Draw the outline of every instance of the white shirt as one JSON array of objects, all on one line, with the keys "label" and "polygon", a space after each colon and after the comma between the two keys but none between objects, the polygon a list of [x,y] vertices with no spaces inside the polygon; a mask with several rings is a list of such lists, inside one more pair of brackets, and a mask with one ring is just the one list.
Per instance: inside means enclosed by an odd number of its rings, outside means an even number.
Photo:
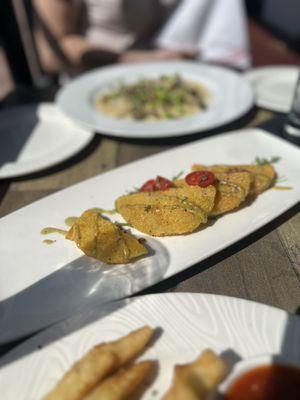
[{"label": "white shirt", "polygon": [[156,40],[156,44],[161,47],[172,49],[181,50],[185,49],[199,52],[200,59],[204,61],[226,63],[242,69],[250,67],[251,61],[249,47],[247,25],[244,7],[243,0],[182,0],[180,4],[158,36]]},{"label": "white shirt", "polygon": [[[243,0],[181,0],[179,4],[175,9],[176,0],[160,0],[162,4],[170,9],[175,8],[172,14],[155,39],[155,44],[159,47],[177,50],[190,50],[199,52],[200,60],[225,63],[244,69],[250,66],[250,60],[247,29]],[[137,36],[124,26],[122,19],[122,0],[84,0],[87,9],[88,25],[86,33],[87,39],[105,49],[120,53],[134,43]]]},{"label": "white shirt", "polygon": [[[82,0],[86,6],[87,14],[87,24],[86,37],[93,43],[104,49],[119,53],[125,50],[134,43],[138,36],[130,30],[130,27],[125,27],[122,12],[122,0]],[[179,0],[159,0],[162,12],[167,12],[171,10],[178,1]],[[154,7],[151,17],[148,8],[144,15],[145,19],[149,14],[149,18],[153,17],[153,13],[155,13]],[[157,15],[157,19],[159,19],[160,15]]]}]

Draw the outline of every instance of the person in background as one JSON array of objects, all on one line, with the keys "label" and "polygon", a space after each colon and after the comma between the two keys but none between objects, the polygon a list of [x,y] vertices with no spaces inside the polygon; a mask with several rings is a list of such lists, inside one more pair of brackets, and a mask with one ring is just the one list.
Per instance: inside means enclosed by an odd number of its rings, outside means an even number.
[{"label": "person in background", "polygon": [[76,74],[88,69],[114,63],[147,62],[159,60],[190,59],[198,59],[226,64],[242,69],[247,68],[250,64],[246,23],[242,0],[33,0],[38,23],[36,30],[37,47],[43,67],[47,72]]}]

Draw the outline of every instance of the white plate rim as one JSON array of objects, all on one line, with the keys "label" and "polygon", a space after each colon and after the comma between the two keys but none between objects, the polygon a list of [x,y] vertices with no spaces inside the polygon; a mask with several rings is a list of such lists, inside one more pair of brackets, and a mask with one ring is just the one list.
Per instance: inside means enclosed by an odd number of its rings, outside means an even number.
[{"label": "white plate rim", "polygon": [[[20,379],[24,379],[21,366],[18,371],[18,362],[32,363],[33,367],[27,366],[25,373],[30,378],[43,362],[47,364],[47,370],[46,375],[52,376],[49,366],[49,357],[54,359],[54,355],[48,353],[55,347],[60,357],[59,364],[54,365],[54,369],[60,369],[59,378],[64,371],[66,364],[71,364],[92,346],[107,339],[108,334],[113,334],[112,340],[148,323],[151,326],[170,330],[162,332],[179,350],[171,362],[172,368],[174,364],[186,362],[186,356],[181,354],[180,349],[192,349],[193,355],[189,360],[195,358],[203,348],[210,347],[218,353],[222,352],[227,349],[228,343],[224,344],[230,337],[230,329],[239,336],[239,332],[248,328],[249,334],[253,339],[251,345],[245,344],[239,340],[235,341],[234,334],[231,341],[233,351],[244,349],[242,357],[250,358],[264,354],[277,354],[287,322],[295,340],[300,330],[300,318],[276,307],[251,300],[230,296],[206,293],[162,293],[139,296],[123,301],[118,301],[103,307],[101,311],[97,309],[90,310],[88,314],[74,316],[41,332],[19,345],[4,356],[1,360],[0,382],[7,370],[6,381],[11,374],[15,378],[15,373],[19,372]],[[197,322],[205,322],[205,318],[211,309],[216,309],[219,314],[219,319],[214,316],[208,320],[216,322],[215,329],[211,333],[213,338],[212,343],[216,342],[216,347],[208,346],[205,342],[210,341],[203,332],[197,333],[197,340],[199,340],[199,349],[195,354],[195,334],[190,332],[197,326]],[[186,333],[182,335],[182,328],[178,331],[176,320],[182,319],[180,309],[186,307],[188,302],[192,308],[207,307],[197,315],[192,324],[188,318],[185,325]],[[169,352],[163,347],[157,349],[154,343],[154,352],[147,350],[141,359],[158,359],[162,363]],[[276,322],[277,333],[271,338],[266,336],[268,324]],[[291,359],[296,358],[300,353],[299,341],[298,348],[294,348],[295,342],[292,347],[296,354],[291,354],[291,349],[285,350]],[[218,340],[215,337],[216,333],[222,326],[227,328]],[[145,320],[143,313],[138,312],[142,308],[152,310],[146,313],[150,320]],[[268,347],[266,353],[256,349],[260,348],[267,341]],[[256,326],[252,323],[255,318],[263,321],[262,326]],[[168,318],[163,318],[165,305],[169,309]],[[23,356],[29,349],[29,355],[22,360],[17,358]],[[237,319],[242,313],[244,318],[237,324]],[[37,379],[44,383],[45,375],[45,369],[43,379],[39,375]],[[30,385],[36,390],[40,383],[35,381],[35,385]],[[160,311],[162,305],[162,311],[158,316],[154,310]],[[14,358],[18,359],[15,363],[9,364]],[[71,360],[65,353],[69,351]],[[128,320],[128,314],[133,318]],[[38,397],[29,397],[34,400]],[[88,346],[83,342],[89,342]]]},{"label": "white plate rim", "polygon": [[[58,147],[55,157],[49,158],[44,158],[38,157],[32,160],[20,162],[21,161],[11,162],[7,163],[0,167],[0,179],[6,179],[20,177],[46,170],[61,163],[62,162],[67,160],[85,148],[94,136],[94,133],[86,128],[74,125],[74,136],[76,140],[69,140],[66,142],[67,146],[62,147]],[[6,109],[0,111],[2,112],[13,112],[14,109],[35,107],[36,105],[29,104],[19,106],[12,109]],[[38,107],[44,104],[48,105],[53,103],[39,103]],[[62,133],[66,129],[66,125],[63,125]],[[71,129],[72,121],[68,121]],[[59,125],[59,121],[55,121],[53,122]],[[40,122],[47,123],[47,121],[38,121]]]},{"label": "white plate rim", "polygon": [[[134,138],[135,139],[172,137],[189,135],[216,128],[229,123],[243,116],[246,112],[250,110],[254,103],[254,94],[250,84],[245,80],[243,76],[232,70],[224,67],[219,66],[186,61],[176,62],[168,61],[170,62],[161,62],[127,65],[119,65],[107,67],[89,72],[82,75],[64,87],[58,92],[55,100],[57,104],[64,113],[79,124],[100,133],[111,136]],[[147,123],[137,122],[128,123],[123,120],[119,120],[100,116],[94,108],[90,106],[88,112],[85,104],[90,101],[83,100],[75,106],[81,112],[85,108],[89,115],[84,117],[79,116],[74,106],[69,106],[70,99],[74,99],[76,92],[76,85],[83,90],[89,85],[91,87],[87,89],[86,98],[90,98],[91,93],[95,90],[95,82],[92,80],[97,80],[101,75],[105,77],[110,74],[118,76],[122,75],[127,76],[133,75],[143,70],[148,70],[147,74],[153,73],[153,70],[170,69],[172,66],[177,72],[177,68],[181,73],[204,74],[204,79],[199,77],[199,81],[206,80],[208,85],[217,87],[213,79],[210,75],[219,75],[219,80],[218,85],[222,86],[224,77],[230,82],[230,91],[223,91],[218,87],[220,94],[216,101],[221,102],[216,109],[207,110],[207,116],[201,113],[199,117],[189,117],[168,122]],[[230,115],[223,115],[222,111],[232,99],[232,94],[228,93],[233,92],[235,97]],[[203,119],[209,116],[210,120],[202,125],[201,114]],[[138,73],[143,75],[143,71]],[[91,121],[93,119],[99,122]],[[112,78],[109,78],[110,83]]]},{"label": "white plate rim", "polygon": [[[259,85],[259,81],[263,78],[264,74],[272,72],[277,73],[282,71],[285,72],[296,73],[300,70],[296,65],[290,64],[284,64],[280,65],[273,65],[265,66],[254,68],[248,71],[244,74],[245,78],[252,84],[255,90],[256,86]],[[289,111],[289,107],[279,104],[275,102],[269,101],[259,96],[255,95],[255,101],[256,105],[262,108],[272,111],[282,113],[286,113]]]}]

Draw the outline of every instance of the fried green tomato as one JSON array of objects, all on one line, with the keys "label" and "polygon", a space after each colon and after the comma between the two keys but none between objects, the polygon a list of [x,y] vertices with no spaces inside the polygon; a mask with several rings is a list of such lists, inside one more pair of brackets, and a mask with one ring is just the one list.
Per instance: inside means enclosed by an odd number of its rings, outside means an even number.
[{"label": "fried green tomato", "polygon": [[263,165],[238,165],[233,167],[238,169],[247,171],[252,174],[253,180],[250,191],[252,195],[257,195],[270,188],[274,184],[276,177],[276,172],[274,168],[271,164],[267,164]]},{"label": "fried green tomato", "polygon": [[[140,192],[119,197],[116,201],[116,208],[123,218],[135,228],[152,236],[167,236],[185,234],[193,232],[202,224],[207,223],[208,213],[212,208],[214,203],[215,191],[215,187],[210,187],[203,189],[199,187],[189,188],[169,189],[164,191],[148,192]],[[197,205],[195,199],[197,192]]]},{"label": "fried green tomato", "polygon": [[251,181],[251,174],[248,172],[236,172],[228,174],[224,173],[215,175],[217,179],[216,186],[217,192],[214,207],[211,213],[212,216],[220,215],[233,210],[238,207],[246,198],[249,193],[250,189]]},{"label": "fried green tomato", "polygon": [[91,210],[87,210],[76,220],[66,236],[67,239],[74,241],[77,245],[86,255],[97,259],[109,264],[127,263],[136,258],[148,253],[146,247],[135,238],[119,226],[104,218],[96,212]]},{"label": "fried green tomato", "polygon": [[251,174],[251,180],[250,195],[257,195],[261,193],[266,190],[273,185],[276,177],[276,172],[274,168],[271,164],[259,165],[219,165],[207,166],[196,164],[192,166],[192,171],[202,170],[206,169],[211,171],[215,174],[222,173],[227,173],[247,171]]},{"label": "fried green tomato", "polygon": [[[175,188],[171,188],[162,192],[167,196],[173,197],[174,195],[183,199],[195,205],[203,210],[206,214],[210,213],[214,206],[216,191],[215,186],[211,185],[206,188],[202,188],[199,186],[190,186],[183,180],[178,180],[174,182]],[[180,184],[181,181],[185,184]]]},{"label": "fried green tomato", "polygon": [[[214,216],[222,214],[230,211],[238,207],[245,199],[249,192],[251,181],[251,174],[248,172],[239,172],[228,174],[223,172],[219,173],[214,172],[215,177],[216,181],[214,185],[216,189],[216,194],[213,207],[210,209],[209,214]],[[174,182],[175,186],[180,187],[190,187],[185,180],[181,179]]]}]

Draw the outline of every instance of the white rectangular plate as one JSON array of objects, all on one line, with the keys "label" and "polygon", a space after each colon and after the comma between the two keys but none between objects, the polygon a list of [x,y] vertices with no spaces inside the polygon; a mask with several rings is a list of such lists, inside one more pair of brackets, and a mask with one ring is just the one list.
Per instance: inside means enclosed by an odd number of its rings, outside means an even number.
[{"label": "white rectangular plate", "polygon": [[[45,198],[0,219],[0,342],[9,341],[62,319],[75,312],[81,311],[93,304],[100,304],[127,296],[177,273],[223,249],[264,225],[297,203],[300,199],[299,174],[300,152],[298,148],[276,137],[258,129],[249,129],[229,133],[202,140],[144,159],[95,177]],[[199,162],[204,164],[225,163],[252,163],[256,156],[269,158],[273,156],[281,156],[281,161],[275,165],[278,175],[286,177],[284,184],[293,187],[288,191],[268,190],[257,198],[251,205],[222,217],[209,227],[189,235],[172,237],[149,239],[147,243],[154,248],[154,254],[136,263],[109,267],[82,255],[81,251],[71,242],[58,235],[52,235],[56,242],[50,246],[44,245],[40,230],[46,226],[64,227],[64,219],[69,216],[81,214],[84,210],[92,207],[113,208],[115,198],[136,186],[140,186],[146,180],[159,174],[170,178],[182,170],[188,172],[192,163]],[[132,229],[135,234],[142,235]]]}]

